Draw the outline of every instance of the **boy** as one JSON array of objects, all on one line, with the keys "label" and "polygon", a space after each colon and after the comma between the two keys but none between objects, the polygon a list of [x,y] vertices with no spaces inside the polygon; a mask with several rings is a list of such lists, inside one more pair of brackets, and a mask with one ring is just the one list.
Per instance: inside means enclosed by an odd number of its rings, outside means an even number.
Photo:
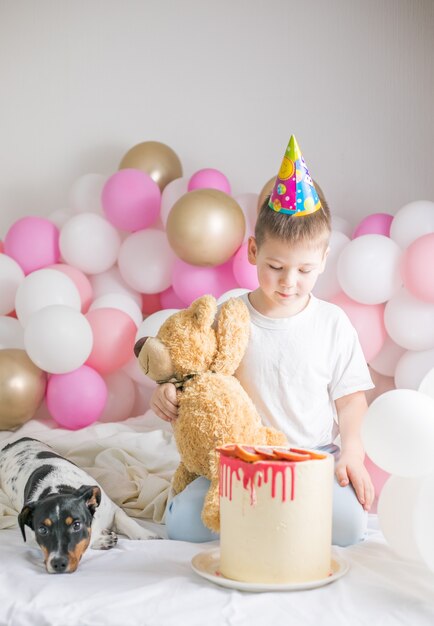
[{"label": "boy", "polygon": [[[336,461],[333,512],[333,544],[348,545],[360,540],[366,525],[366,512],[370,509],[374,496],[373,486],[363,462],[364,452],[360,436],[361,422],[367,407],[364,391],[373,386],[356,332],[343,311],[334,305],[317,299],[311,293],[319,275],[324,270],[331,227],[329,209],[321,204],[295,139],[291,137],[273,191],[261,208],[253,237],[249,238],[248,251],[249,261],[257,266],[259,288],[242,297],[250,312],[251,330],[248,347],[236,375],[254,403],[265,424],[283,430],[292,445],[323,449],[334,453]],[[203,479],[198,479],[172,501],[167,514],[169,537],[183,539],[207,538],[203,528],[194,528],[193,519],[200,511],[207,484]],[[173,385],[165,384],[156,389],[151,400],[151,407],[158,416],[169,421],[176,419],[177,409],[176,391]],[[342,451],[332,443],[339,432]],[[193,508],[197,509],[195,515],[189,515]]]}]

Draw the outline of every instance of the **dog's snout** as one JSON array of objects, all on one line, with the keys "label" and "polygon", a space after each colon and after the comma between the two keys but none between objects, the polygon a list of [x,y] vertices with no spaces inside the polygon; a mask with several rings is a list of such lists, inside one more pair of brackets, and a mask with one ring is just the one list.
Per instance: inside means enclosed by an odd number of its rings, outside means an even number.
[{"label": "dog's snout", "polygon": [[65,557],[53,557],[50,561],[50,563],[51,569],[53,573],[63,573],[66,571],[68,564],[68,559]]},{"label": "dog's snout", "polygon": [[138,340],[134,346],[134,352],[136,357],[138,358],[140,353],[141,349],[148,338],[149,337],[143,337],[139,339]]}]

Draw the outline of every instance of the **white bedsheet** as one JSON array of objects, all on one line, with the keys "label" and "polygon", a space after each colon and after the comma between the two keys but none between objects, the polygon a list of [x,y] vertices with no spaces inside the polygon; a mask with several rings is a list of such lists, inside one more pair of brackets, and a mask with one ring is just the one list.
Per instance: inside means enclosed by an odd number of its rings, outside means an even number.
[{"label": "white bedsheet", "polygon": [[[377,516],[370,516],[370,531],[365,541],[354,547],[338,550],[350,563],[350,571],[335,583],[313,590],[292,592],[250,593],[221,588],[199,577],[191,568],[191,558],[198,552],[216,547],[218,543],[198,544],[165,540],[155,541],[131,541],[121,537],[117,546],[108,552],[87,550],[77,571],[70,575],[50,575],[45,572],[40,551],[32,541],[24,543],[15,522],[15,513],[0,501],[0,565],[0,626],[211,626],[250,626],[275,624],[305,626],[434,626],[434,575],[421,564],[402,560],[390,550],[377,526]],[[85,466],[102,482],[103,474],[111,476],[105,486],[112,497],[136,515],[140,513],[140,501],[148,507],[147,518],[162,518],[169,482],[177,457],[170,431],[148,430],[149,416],[129,419],[122,424],[102,424],[74,433],[50,429],[44,424],[30,423],[18,435],[38,436],[64,454],[85,462]],[[141,520],[142,524],[157,529],[164,536],[164,525]],[[0,446],[11,437],[11,433],[0,433]],[[142,455],[149,455],[142,468]],[[124,487],[129,495],[125,498]]]}]

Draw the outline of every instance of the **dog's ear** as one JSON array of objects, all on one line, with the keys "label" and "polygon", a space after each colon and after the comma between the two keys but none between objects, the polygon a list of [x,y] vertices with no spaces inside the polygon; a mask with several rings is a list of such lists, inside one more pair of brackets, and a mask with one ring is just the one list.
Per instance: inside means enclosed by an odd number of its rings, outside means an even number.
[{"label": "dog's ear", "polygon": [[18,523],[25,543],[26,542],[25,525],[29,526],[33,531],[33,518],[34,504],[25,504],[18,516]]},{"label": "dog's ear", "polygon": [[97,508],[100,504],[101,500],[101,489],[95,485],[91,486],[87,485],[82,485],[76,492],[76,496],[85,500],[87,506],[92,516],[94,515]]}]

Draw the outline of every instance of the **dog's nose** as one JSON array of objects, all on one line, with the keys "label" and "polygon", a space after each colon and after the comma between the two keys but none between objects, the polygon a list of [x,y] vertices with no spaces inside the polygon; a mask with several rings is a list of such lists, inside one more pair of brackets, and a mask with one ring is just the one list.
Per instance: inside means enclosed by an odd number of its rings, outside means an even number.
[{"label": "dog's nose", "polygon": [[142,337],[135,343],[134,348],[134,352],[136,357],[138,358],[140,353],[141,349],[148,338],[149,337]]},{"label": "dog's nose", "polygon": [[56,573],[61,573],[65,572],[66,569],[68,564],[68,561],[66,557],[53,557],[50,562],[50,564],[55,574]]}]

